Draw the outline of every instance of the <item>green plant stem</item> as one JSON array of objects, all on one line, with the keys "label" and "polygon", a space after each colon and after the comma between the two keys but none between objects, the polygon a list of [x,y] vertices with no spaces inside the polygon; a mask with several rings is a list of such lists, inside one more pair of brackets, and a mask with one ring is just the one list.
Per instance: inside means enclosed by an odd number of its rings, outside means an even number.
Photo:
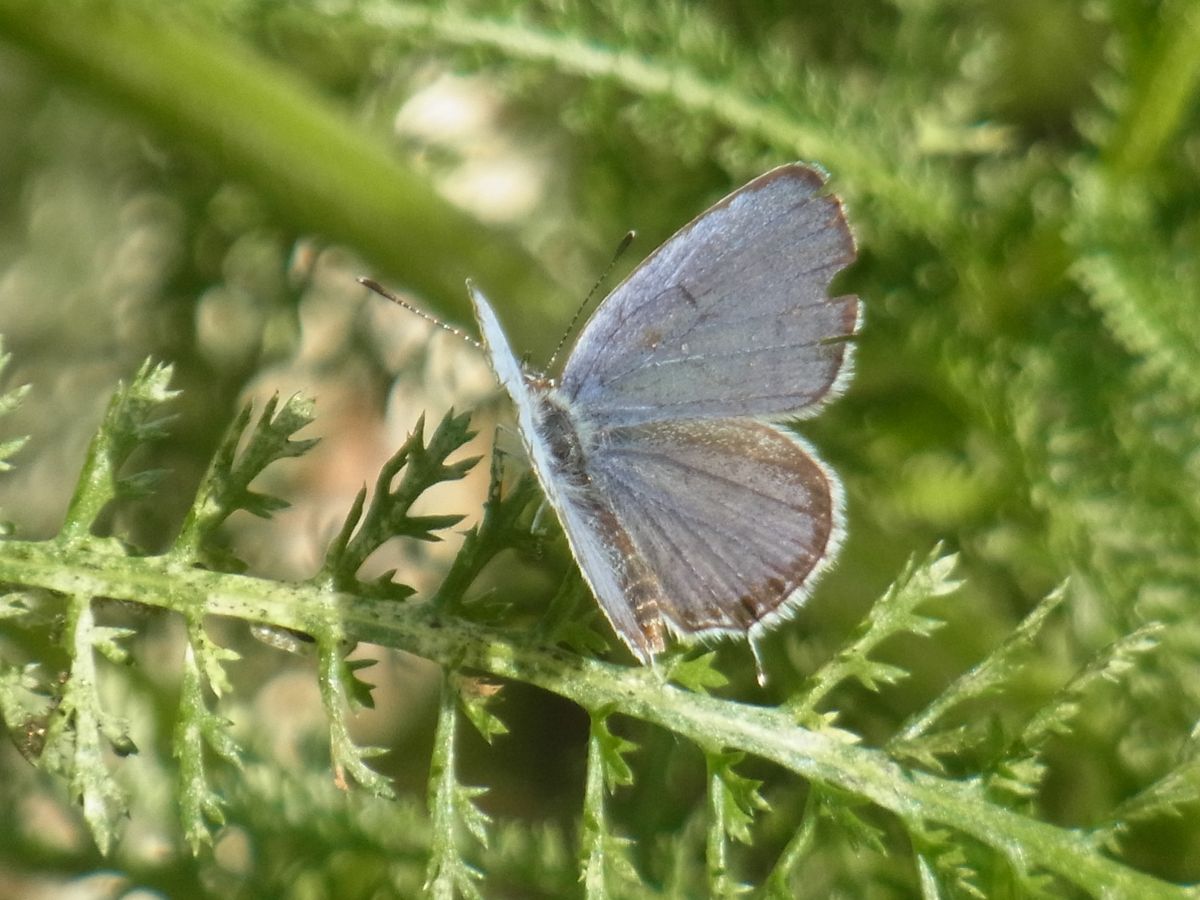
[{"label": "green plant stem", "polygon": [[1200,5],[1189,0],[1172,4],[1164,13],[1159,35],[1153,49],[1144,56],[1149,70],[1133,80],[1134,88],[1108,147],[1107,158],[1117,179],[1148,170],[1167,146],[1172,137],[1193,109],[1200,78]]},{"label": "green plant stem", "polygon": [[608,706],[676,733],[708,751],[739,749],[774,762],[807,779],[867,799],[912,824],[945,824],[1005,854],[1016,865],[1050,871],[1095,893],[1143,898],[1192,896],[1190,892],[1108,859],[1085,835],[1031,819],[988,801],[979,786],[902,768],[881,751],[848,744],[836,737],[799,727],[786,711],[688,692],[664,683],[654,668],[616,666],[557,651],[526,647],[514,636],[458,620],[442,619],[421,604],[391,604],[347,594],[330,594],[310,585],[293,585],[191,568],[167,557],[129,559],[69,551],[56,543],[12,542],[0,543],[0,580],[69,594],[125,599],[186,614],[195,610],[304,631],[319,639],[334,637],[336,628],[348,639],[377,643],[542,687],[594,711]]},{"label": "green plant stem", "polygon": [[395,153],[285,68],[272,63],[183,8],[100,2],[45,3],[26,0],[0,0],[0,38],[31,53],[42,65],[128,109],[165,134],[207,154],[231,176],[251,184],[291,227],[353,246],[381,270],[424,294],[436,311],[450,319],[470,322],[465,277],[518,290],[521,295],[546,296],[549,288],[520,246],[489,230],[439,197],[420,174],[405,166]]}]

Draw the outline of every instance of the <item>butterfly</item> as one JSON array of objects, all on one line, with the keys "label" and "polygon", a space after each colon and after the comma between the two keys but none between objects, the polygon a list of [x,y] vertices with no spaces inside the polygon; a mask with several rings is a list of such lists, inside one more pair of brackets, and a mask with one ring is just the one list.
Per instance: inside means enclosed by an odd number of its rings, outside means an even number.
[{"label": "butterfly", "polygon": [[518,426],[536,476],[558,518],[583,576],[616,634],[643,664],[665,649],[667,633],[686,640],[739,634],[753,641],[803,603],[819,573],[835,559],[843,537],[842,486],[807,443],[775,420],[810,417],[842,391],[851,373],[852,337],[860,327],[861,303],[856,295],[828,297],[831,279],[857,256],[839,198],[823,191],[824,177],[809,166],[791,163],[759,176],[694,219],[648,257],[600,304],[584,326],[557,379],[526,369],[517,359],[489,302],[473,284],[468,286],[492,370],[515,404]]}]

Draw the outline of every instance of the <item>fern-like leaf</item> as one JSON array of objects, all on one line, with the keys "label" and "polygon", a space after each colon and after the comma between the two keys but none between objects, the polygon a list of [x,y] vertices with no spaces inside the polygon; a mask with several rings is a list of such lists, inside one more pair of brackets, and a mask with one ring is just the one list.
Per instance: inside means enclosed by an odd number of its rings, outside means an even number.
[{"label": "fern-like leaf", "polygon": [[[349,711],[359,706],[370,705],[369,688],[357,679],[355,672],[360,666],[346,663],[343,642],[334,637],[341,632],[331,627],[316,628],[320,693],[330,731],[330,751],[337,783],[345,787],[347,776],[379,797],[391,798],[395,794],[388,780],[369,766],[366,759],[386,753],[386,748],[356,745],[351,736],[346,718]],[[369,694],[365,702],[360,695],[365,691]]]},{"label": "fern-like leaf", "polygon": [[[482,570],[497,554],[506,549],[521,546],[529,541],[529,530],[523,523],[533,502],[540,498],[540,491],[531,472],[526,472],[509,490],[505,491],[501,454],[494,454],[492,458],[488,496],[484,506],[482,520],[465,535],[464,542],[443,582],[430,601],[432,609],[464,613],[463,602],[467,590]],[[479,604],[469,613],[475,618],[481,618]]]},{"label": "fern-like leaf", "polygon": [[461,837],[464,830],[481,845],[487,845],[489,817],[476,806],[475,801],[487,789],[461,784],[456,776],[458,709],[458,692],[448,677],[444,676],[432,757],[428,793],[433,836],[425,887],[431,897],[441,900],[452,900],[456,897],[478,900],[482,897],[477,883],[483,875],[467,858]]},{"label": "fern-like leaf", "polygon": [[1119,839],[1131,823],[1148,821],[1165,816],[1182,817],[1186,809],[1200,805],[1200,723],[1196,724],[1180,752],[1177,764],[1154,782],[1117,806],[1105,824],[1094,830],[1096,841],[1114,851],[1118,849]]},{"label": "fern-like leaf", "polygon": [[1110,172],[1082,168],[1075,181],[1078,216],[1072,234],[1079,254],[1071,272],[1103,315],[1111,332],[1133,353],[1145,359],[1151,370],[1169,379],[1174,386],[1194,402],[1200,401],[1200,319],[1193,313],[1200,302],[1200,270],[1194,253],[1185,246],[1174,246],[1170,236],[1160,234],[1154,207],[1145,193],[1130,190],[1124,180],[1115,180]]},{"label": "fern-like leaf", "polygon": [[89,540],[93,526],[104,507],[114,499],[144,495],[149,485],[148,474],[132,475],[123,472],[126,462],[138,447],[163,437],[168,419],[161,408],[178,394],[169,387],[172,371],[170,366],[153,364],[148,359],[128,385],[120,384],[109,403],[104,420],[88,448],[83,469],[69,506],[59,540],[68,546],[86,541],[93,550],[101,550],[109,544],[98,540]]},{"label": "fern-like leaf", "polygon": [[961,583],[951,577],[956,561],[955,555],[940,556],[940,548],[935,548],[923,562],[912,561],[873,607],[850,644],[806,680],[798,695],[788,701],[787,706],[803,722],[813,722],[818,705],[841,683],[853,678],[869,689],[876,690],[883,684],[895,683],[908,674],[898,667],[871,659],[870,654],[889,637],[905,632],[926,636],[940,626],[940,621],[916,613],[917,607],[933,599],[948,595],[957,589]]},{"label": "fern-like leaf", "polygon": [[980,885],[979,874],[970,863],[960,841],[950,832],[943,829],[930,829],[915,827],[910,832],[917,855],[917,860],[923,896],[927,898],[949,896],[975,897],[979,900],[986,900],[986,894]]},{"label": "fern-like leaf", "polygon": [[339,590],[366,590],[379,596],[401,599],[413,593],[409,587],[394,584],[388,575],[370,587],[357,580],[357,573],[365,560],[387,540],[400,535],[425,541],[440,541],[434,532],[451,527],[463,519],[460,515],[413,516],[409,512],[417,498],[435,484],[462,479],[479,459],[474,457],[448,464],[446,459],[474,436],[469,428],[470,414],[455,415],[452,410],[441,420],[427,444],[424,439],[424,416],[419,420],[408,438],[381,470],[369,505],[365,505],[365,491],[360,493],[340,532],[328,550],[324,565],[314,581]]},{"label": "fern-like leaf", "polygon": [[1095,656],[1089,665],[1060,690],[1029,719],[1018,737],[1003,755],[989,781],[991,787],[1020,798],[1029,798],[1035,795],[1045,777],[1046,765],[1041,753],[1052,736],[1069,733],[1071,721],[1078,715],[1085,696],[1100,684],[1117,682],[1127,676],[1139,659],[1157,646],[1161,625],[1152,622],[1117,640]]},{"label": "fern-like leaf", "polygon": [[591,714],[583,810],[580,834],[580,877],[589,900],[601,900],[614,896],[621,897],[633,885],[640,883],[630,855],[631,845],[628,839],[618,834],[608,815],[606,798],[619,787],[633,783],[633,774],[625,756],[637,748],[633,743],[613,734],[608,726],[609,710]]},{"label": "fern-like leaf", "polygon": [[597,627],[598,616],[595,601],[577,567],[571,567],[563,578],[558,589],[531,633],[532,642],[544,646],[562,645],[581,655],[588,656],[599,655],[609,648],[608,641]]},{"label": "fern-like leaf", "polygon": [[952,709],[967,702],[997,692],[1020,671],[1023,661],[1048,618],[1059,606],[1066,595],[1065,583],[1047,595],[985,659],[960,676],[926,707],[908,718],[887,744],[889,751],[901,756],[917,760],[932,768],[941,769],[940,756],[959,751],[969,745],[971,732],[966,726],[930,734],[930,729]]},{"label": "fern-like leaf", "polygon": [[115,840],[118,823],[129,811],[128,796],[109,771],[104,759],[105,739],[123,756],[131,747],[124,724],[114,719],[102,706],[94,653],[96,626],[89,597],[71,597],[63,639],[72,661],[69,677],[63,688],[62,699],[47,730],[41,766],[65,778],[74,799],[81,805],[84,818],[100,851],[106,854]]},{"label": "fern-like leaf", "polygon": [[467,677],[456,673],[452,677],[459,699],[461,709],[483,739],[490,744],[499,736],[507,734],[509,730],[507,726],[492,709],[501,694],[502,687],[499,683],[476,677]]},{"label": "fern-like leaf", "polygon": [[[280,405],[278,396],[272,397],[265,405],[256,423],[251,427],[252,406],[247,404],[227,430],[200,485],[195,499],[172,551],[174,555],[188,562],[200,562],[223,570],[240,571],[241,565],[213,545],[212,538],[219,527],[234,511],[243,510],[261,518],[267,518],[288,505],[284,500],[249,489],[250,483],[271,463],[305,453],[317,443],[315,439],[294,440],[293,435],[313,421],[314,409],[312,401],[300,395],[294,395]],[[244,448],[239,455],[238,447],[244,444]]]},{"label": "fern-like leaf", "polygon": [[210,786],[205,761],[206,746],[234,767],[242,768],[241,752],[229,731],[229,722],[209,711],[204,694],[205,668],[198,660],[194,640],[189,640],[184,651],[183,677],[180,688],[180,706],[174,734],[174,755],[179,760],[178,799],[184,836],[194,854],[213,842],[211,826],[225,824],[224,799]]},{"label": "fern-like leaf", "polygon": [[694,656],[689,653],[669,658],[665,670],[665,678],[690,690],[706,692],[726,686],[729,682],[728,678],[713,666],[717,655],[715,651],[708,651]]},{"label": "fern-like leaf", "polygon": [[[653,17],[636,7],[621,6],[606,17],[588,16],[584,29],[565,6],[549,5],[539,26],[527,15],[489,18],[454,4],[373,4],[363,8],[363,19],[394,37],[404,36],[423,48],[434,45],[498,51],[512,64],[549,67],[560,74],[581,77],[605,92],[604,113],[613,116],[611,86],[641,102],[623,115],[641,125],[647,142],[662,141],[666,109],[676,130],[690,124],[703,134],[716,123],[735,137],[737,150],[726,150],[732,159],[751,157],[764,145],[775,149],[777,157],[825,159],[847,175],[847,181],[888,199],[886,207],[898,226],[943,238],[954,189],[946,178],[920,158],[921,136],[911,133],[912,122],[901,122],[866,103],[847,104],[845,81],[834,72],[819,73],[810,65],[801,79],[779,77],[800,67],[783,41],[752,55],[734,53],[723,30],[698,9],[655,8]],[[930,130],[938,128],[946,144],[979,143],[980,131],[962,127],[928,109]],[[674,146],[698,143],[674,136],[668,142]],[[608,42],[598,32],[606,21]],[[984,141],[995,147],[995,133]],[[848,106],[859,115],[846,115]]]},{"label": "fern-like leaf", "polygon": [[709,808],[709,824],[707,846],[707,866],[711,896],[733,896],[746,893],[750,890],[748,885],[735,881],[730,871],[728,856],[728,842],[732,840],[747,844],[751,842],[750,826],[756,813],[768,807],[759,790],[762,782],[740,775],[733,768],[744,759],[744,753],[737,751],[710,751],[705,754],[708,774]]}]

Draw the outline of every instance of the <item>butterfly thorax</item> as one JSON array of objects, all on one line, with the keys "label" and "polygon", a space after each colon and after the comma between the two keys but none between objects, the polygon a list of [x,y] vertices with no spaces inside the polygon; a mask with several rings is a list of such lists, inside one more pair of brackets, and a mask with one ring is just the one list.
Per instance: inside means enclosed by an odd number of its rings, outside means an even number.
[{"label": "butterfly thorax", "polygon": [[545,443],[557,475],[567,485],[574,488],[585,488],[592,482],[588,471],[586,446],[576,426],[576,421],[562,399],[549,383],[544,383],[536,393],[536,425],[540,436]]}]

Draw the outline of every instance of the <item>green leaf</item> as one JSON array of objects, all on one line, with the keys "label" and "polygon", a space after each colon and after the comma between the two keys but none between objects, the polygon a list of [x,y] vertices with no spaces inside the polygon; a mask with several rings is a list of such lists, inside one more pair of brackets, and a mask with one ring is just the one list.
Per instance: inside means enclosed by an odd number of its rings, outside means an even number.
[{"label": "green leaf", "polygon": [[979,874],[971,864],[957,836],[943,829],[928,829],[918,827],[909,829],[917,854],[923,897],[955,896],[970,897],[986,900],[987,895],[979,886]]},{"label": "green leaf", "polygon": [[1072,720],[1079,715],[1085,696],[1101,684],[1117,682],[1129,675],[1139,660],[1158,646],[1162,626],[1158,623],[1150,623],[1115,641],[1095,656],[1089,665],[1064,686],[1028,720],[1018,736],[1006,750],[989,782],[995,788],[1019,798],[1035,797],[1048,769],[1040,754],[1052,736],[1070,733]]},{"label": "green leaf", "polygon": [[243,766],[241,751],[229,730],[230,723],[209,711],[204,697],[205,669],[198,663],[194,641],[189,641],[184,650],[184,669],[180,692],[180,705],[174,733],[174,754],[179,762],[177,796],[185,838],[193,854],[199,854],[203,847],[213,845],[212,827],[225,824],[225,801],[220,793],[209,784],[208,768],[205,762],[205,746],[211,749],[221,758],[239,769]]},{"label": "green leaf", "polygon": [[635,777],[624,756],[636,749],[634,744],[612,733],[608,726],[609,713],[602,710],[591,715],[579,855],[585,894],[591,900],[622,896],[640,883],[631,856],[632,842],[617,833],[608,813],[607,796],[619,787],[632,784]]},{"label": "green leaf", "polygon": [[425,889],[431,897],[448,900],[461,896],[475,900],[482,897],[477,884],[483,874],[467,859],[460,833],[464,829],[480,844],[487,845],[489,819],[473,802],[487,789],[460,784],[456,775],[456,749],[458,693],[448,677],[444,677],[430,773],[428,793],[433,832],[431,852],[426,874]]},{"label": "green leaf", "polygon": [[503,550],[523,546],[529,542],[529,530],[526,519],[534,502],[540,499],[540,490],[532,473],[527,471],[509,490],[505,491],[501,455],[493,452],[488,493],[481,522],[465,534],[463,544],[443,582],[430,600],[433,609],[465,613],[467,591],[484,567]]},{"label": "green leaf", "polygon": [[873,851],[881,854],[886,852],[883,830],[863,818],[856,811],[864,806],[860,799],[844,791],[832,790],[823,787],[818,790],[818,809],[821,816],[834,825],[846,836],[854,847]]},{"label": "green leaf", "polygon": [[598,611],[594,598],[577,568],[572,567],[565,575],[542,617],[532,631],[532,643],[549,646],[562,645],[579,654],[589,656],[598,656],[608,649],[608,641],[598,629]]},{"label": "green leaf", "polygon": [[1120,803],[1112,812],[1107,823],[1095,830],[1097,841],[1112,850],[1117,851],[1120,836],[1131,823],[1149,821],[1163,817],[1182,817],[1186,808],[1200,804],[1200,724],[1198,722],[1180,750],[1176,763],[1171,769],[1145,788]]},{"label": "green leaf", "polygon": [[89,598],[72,597],[62,640],[72,660],[71,670],[62,690],[62,699],[47,729],[41,760],[42,767],[63,777],[69,786],[72,799],[81,806],[84,819],[101,853],[106,855],[115,843],[119,824],[129,813],[129,797],[109,771],[105,761],[102,735],[115,749],[123,750],[127,739],[125,728],[104,709],[99,696],[98,676],[93,652],[96,636],[96,626]]},{"label": "green leaf", "polygon": [[1064,600],[1067,586],[1063,584],[1047,595],[985,659],[960,676],[926,707],[908,718],[889,742],[888,747],[893,752],[924,761],[928,765],[938,766],[934,757],[958,751],[968,744],[967,739],[973,732],[965,727],[931,736],[925,734],[953,708],[969,701],[997,692],[1021,671],[1024,659],[1032,649],[1034,641],[1048,619]]},{"label": "green leaf", "polygon": [[493,743],[496,737],[510,732],[507,726],[492,710],[502,690],[501,684],[476,677],[471,677],[455,674],[452,679],[459,694],[460,707],[482,738],[489,744]]},{"label": "green leaf", "polygon": [[694,657],[678,656],[668,660],[665,675],[666,679],[694,691],[705,692],[728,685],[728,678],[715,667],[716,651],[708,651]]},{"label": "green leaf", "polygon": [[802,723],[812,721],[820,704],[840,683],[852,678],[869,689],[878,690],[881,685],[897,683],[908,674],[899,667],[869,658],[879,645],[894,635],[905,632],[926,636],[943,624],[938,620],[917,614],[916,608],[933,599],[945,596],[957,590],[961,583],[951,577],[957,560],[955,555],[942,556],[940,547],[936,547],[922,562],[912,560],[883,596],[874,604],[849,645],[807,679],[800,692],[786,703]]},{"label": "green leaf", "polygon": [[[477,457],[449,463],[445,460],[475,435],[469,429],[470,414],[455,415],[451,410],[440,422],[427,444],[424,440],[424,416],[419,420],[413,431],[380,472],[370,503],[364,510],[365,493],[357,498],[339,534],[329,548],[322,570],[315,580],[341,590],[363,589],[356,575],[364,561],[385,542],[397,536],[426,541],[441,540],[433,533],[456,525],[463,518],[458,515],[412,516],[409,511],[417,498],[437,484],[459,480],[476,464]],[[401,599],[413,591],[400,585],[398,594],[391,583],[374,585],[376,595]]]},{"label": "green leaf", "polygon": [[709,805],[709,832],[707,846],[707,860],[710,889],[714,896],[733,896],[749,892],[749,886],[736,882],[730,872],[727,844],[730,839],[746,844],[753,842],[750,828],[755,815],[769,807],[759,792],[762,782],[744,777],[733,770],[734,766],[743,761],[745,755],[741,750],[705,753],[708,775]]},{"label": "green leaf", "polygon": [[68,544],[86,541],[100,512],[111,500],[140,495],[148,484],[146,478],[122,473],[125,465],[135,450],[149,442],[161,439],[166,434],[165,425],[169,420],[162,408],[178,394],[169,388],[173,368],[146,360],[128,386],[120,384],[109,403],[104,420],[88,448],[83,470],[77,482],[59,539]]},{"label": "green leaf", "polygon": [[344,785],[348,777],[378,797],[394,798],[394,791],[386,778],[367,765],[366,759],[386,753],[388,748],[358,746],[352,739],[346,717],[348,712],[357,705],[370,705],[369,688],[356,678],[355,671],[371,662],[347,663],[341,643],[330,629],[314,629],[317,642],[320,694],[328,720],[330,735],[330,749],[336,783]]},{"label": "green leaf", "polygon": [[251,490],[249,485],[267,466],[276,461],[302,455],[318,442],[314,439],[294,440],[293,435],[311,423],[315,414],[312,401],[300,395],[294,395],[280,405],[278,396],[272,397],[265,405],[256,423],[250,428],[252,408],[248,403],[227,430],[200,485],[194,502],[172,551],[178,557],[190,561],[206,563],[229,570],[231,561],[210,544],[217,529],[235,511],[244,510],[263,519],[288,506],[284,500]]}]

